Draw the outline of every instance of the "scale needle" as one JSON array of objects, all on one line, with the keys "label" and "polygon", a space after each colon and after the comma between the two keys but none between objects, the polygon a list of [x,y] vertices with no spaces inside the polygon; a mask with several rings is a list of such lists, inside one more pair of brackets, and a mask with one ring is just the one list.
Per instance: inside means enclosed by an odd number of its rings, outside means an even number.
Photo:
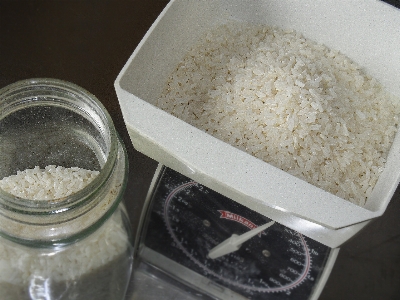
[{"label": "scale needle", "polygon": [[222,256],[238,250],[243,243],[273,225],[276,221],[271,221],[271,222],[255,228],[241,235],[234,234],[229,238],[222,242],[212,249],[210,251],[208,255],[211,259],[215,259]]}]

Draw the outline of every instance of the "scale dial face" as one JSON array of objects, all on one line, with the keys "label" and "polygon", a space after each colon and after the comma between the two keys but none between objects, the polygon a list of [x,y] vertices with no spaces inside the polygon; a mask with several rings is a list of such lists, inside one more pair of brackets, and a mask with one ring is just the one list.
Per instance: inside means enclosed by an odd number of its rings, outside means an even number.
[{"label": "scale dial face", "polygon": [[208,252],[234,234],[241,235],[272,220],[202,185],[168,168],[164,168],[154,189],[148,216],[148,225],[144,245],[163,256],[211,280],[220,286],[227,288],[249,299],[265,299],[268,293],[268,299],[309,299],[321,273],[331,249],[330,248],[310,239],[295,231],[276,223],[259,234],[244,242],[238,250],[215,259],[208,258]]}]

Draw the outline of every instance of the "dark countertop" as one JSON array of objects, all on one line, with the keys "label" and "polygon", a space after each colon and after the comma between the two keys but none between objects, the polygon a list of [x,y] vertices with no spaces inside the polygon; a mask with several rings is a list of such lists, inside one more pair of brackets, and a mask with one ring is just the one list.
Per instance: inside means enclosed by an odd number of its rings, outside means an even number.
[{"label": "dark countertop", "polygon": [[[137,227],[141,207],[157,163],[133,149],[124,125],[113,84],[119,72],[145,33],[168,2],[164,0],[141,0],[119,1],[90,0],[50,1],[10,1],[0,0],[0,88],[19,80],[36,77],[50,77],[70,81],[81,86],[97,96],[109,112],[127,147],[130,160],[130,176],[127,193],[127,205],[135,228]],[[358,235],[341,247],[337,261],[320,299],[355,299],[400,299],[400,190],[398,189],[385,214],[372,222]],[[386,1],[399,7],[400,1]]]}]

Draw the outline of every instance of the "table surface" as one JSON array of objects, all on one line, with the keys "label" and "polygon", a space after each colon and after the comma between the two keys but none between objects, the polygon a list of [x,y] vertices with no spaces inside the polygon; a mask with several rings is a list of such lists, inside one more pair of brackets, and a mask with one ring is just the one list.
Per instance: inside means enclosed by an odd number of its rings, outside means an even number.
[{"label": "table surface", "polygon": [[[115,1],[93,0],[47,1],[8,1],[0,0],[0,88],[19,80],[37,77],[56,78],[72,82],[86,89],[97,96],[109,112],[127,147],[130,160],[130,174],[127,192],[127,205],[132,221],[132,227],[137,228],[142,205],[157,163],[133,149],[124,125],[113,84],[119,72],[148,29],[169,1],[163,0],[145,0]],[[398,189],[385,214],[372,222],[359,234],[342,246],[338,258],[320,299],[352,299],[400,299],[400,189]],[[400,0],[386,1],[399,7]]]}]

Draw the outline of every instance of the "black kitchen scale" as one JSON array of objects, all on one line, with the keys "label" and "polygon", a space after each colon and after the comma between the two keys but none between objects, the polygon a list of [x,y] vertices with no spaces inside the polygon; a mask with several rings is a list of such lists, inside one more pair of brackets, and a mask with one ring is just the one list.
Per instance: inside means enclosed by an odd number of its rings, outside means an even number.
[{"label": "black kitchen scale", "polygon": [[[148,265],[141,271],[147,273],[148,279],[154,282],[167,281],[174,291],[169,298],[167,289],[160,290],[162,299],[176,299],[176,288],[181,289],[182,293],[190,295],[191,299],[317,299],[324,286],[340,249],[329,247],[285,226],[218,193],[167,167],[160,165],[155,173],[142,215],[138,238],[138,256],[142,264]],[[156,296],[147,298],[142,290],[140,299],[157,299]]]},{"label": "black kitchen scale", "polygon": [[[396,136],[387,158],[386,165],[365,204],[360,206],[308,183],[246,153],[198,129],[157,107],[156,102],[171,72],[197,40],[216,25],[237,22],[255,23],[294,29],[312,39],[339,51],[348,56],[372,74],[394,95],[399,95],[400,89],[395,79],[399,77],[399,34],[399,10],[379,1],[369,0],[363,5],[352,1],[342,2],[335,1],[233,0],[196,1],[172,0],[166,6],[130,57],[115,81],[115,87],[128,133],[135,149],[160,163],[150,188],[141,220],[136,249],[138,267],[135,275],[132,299],[318,299],[336,259],[339,247],[360,231],[373,219],[380,217],[385,211],[400,181],[400,134]],[[388,55],[378,55],[384,47]]]}]

